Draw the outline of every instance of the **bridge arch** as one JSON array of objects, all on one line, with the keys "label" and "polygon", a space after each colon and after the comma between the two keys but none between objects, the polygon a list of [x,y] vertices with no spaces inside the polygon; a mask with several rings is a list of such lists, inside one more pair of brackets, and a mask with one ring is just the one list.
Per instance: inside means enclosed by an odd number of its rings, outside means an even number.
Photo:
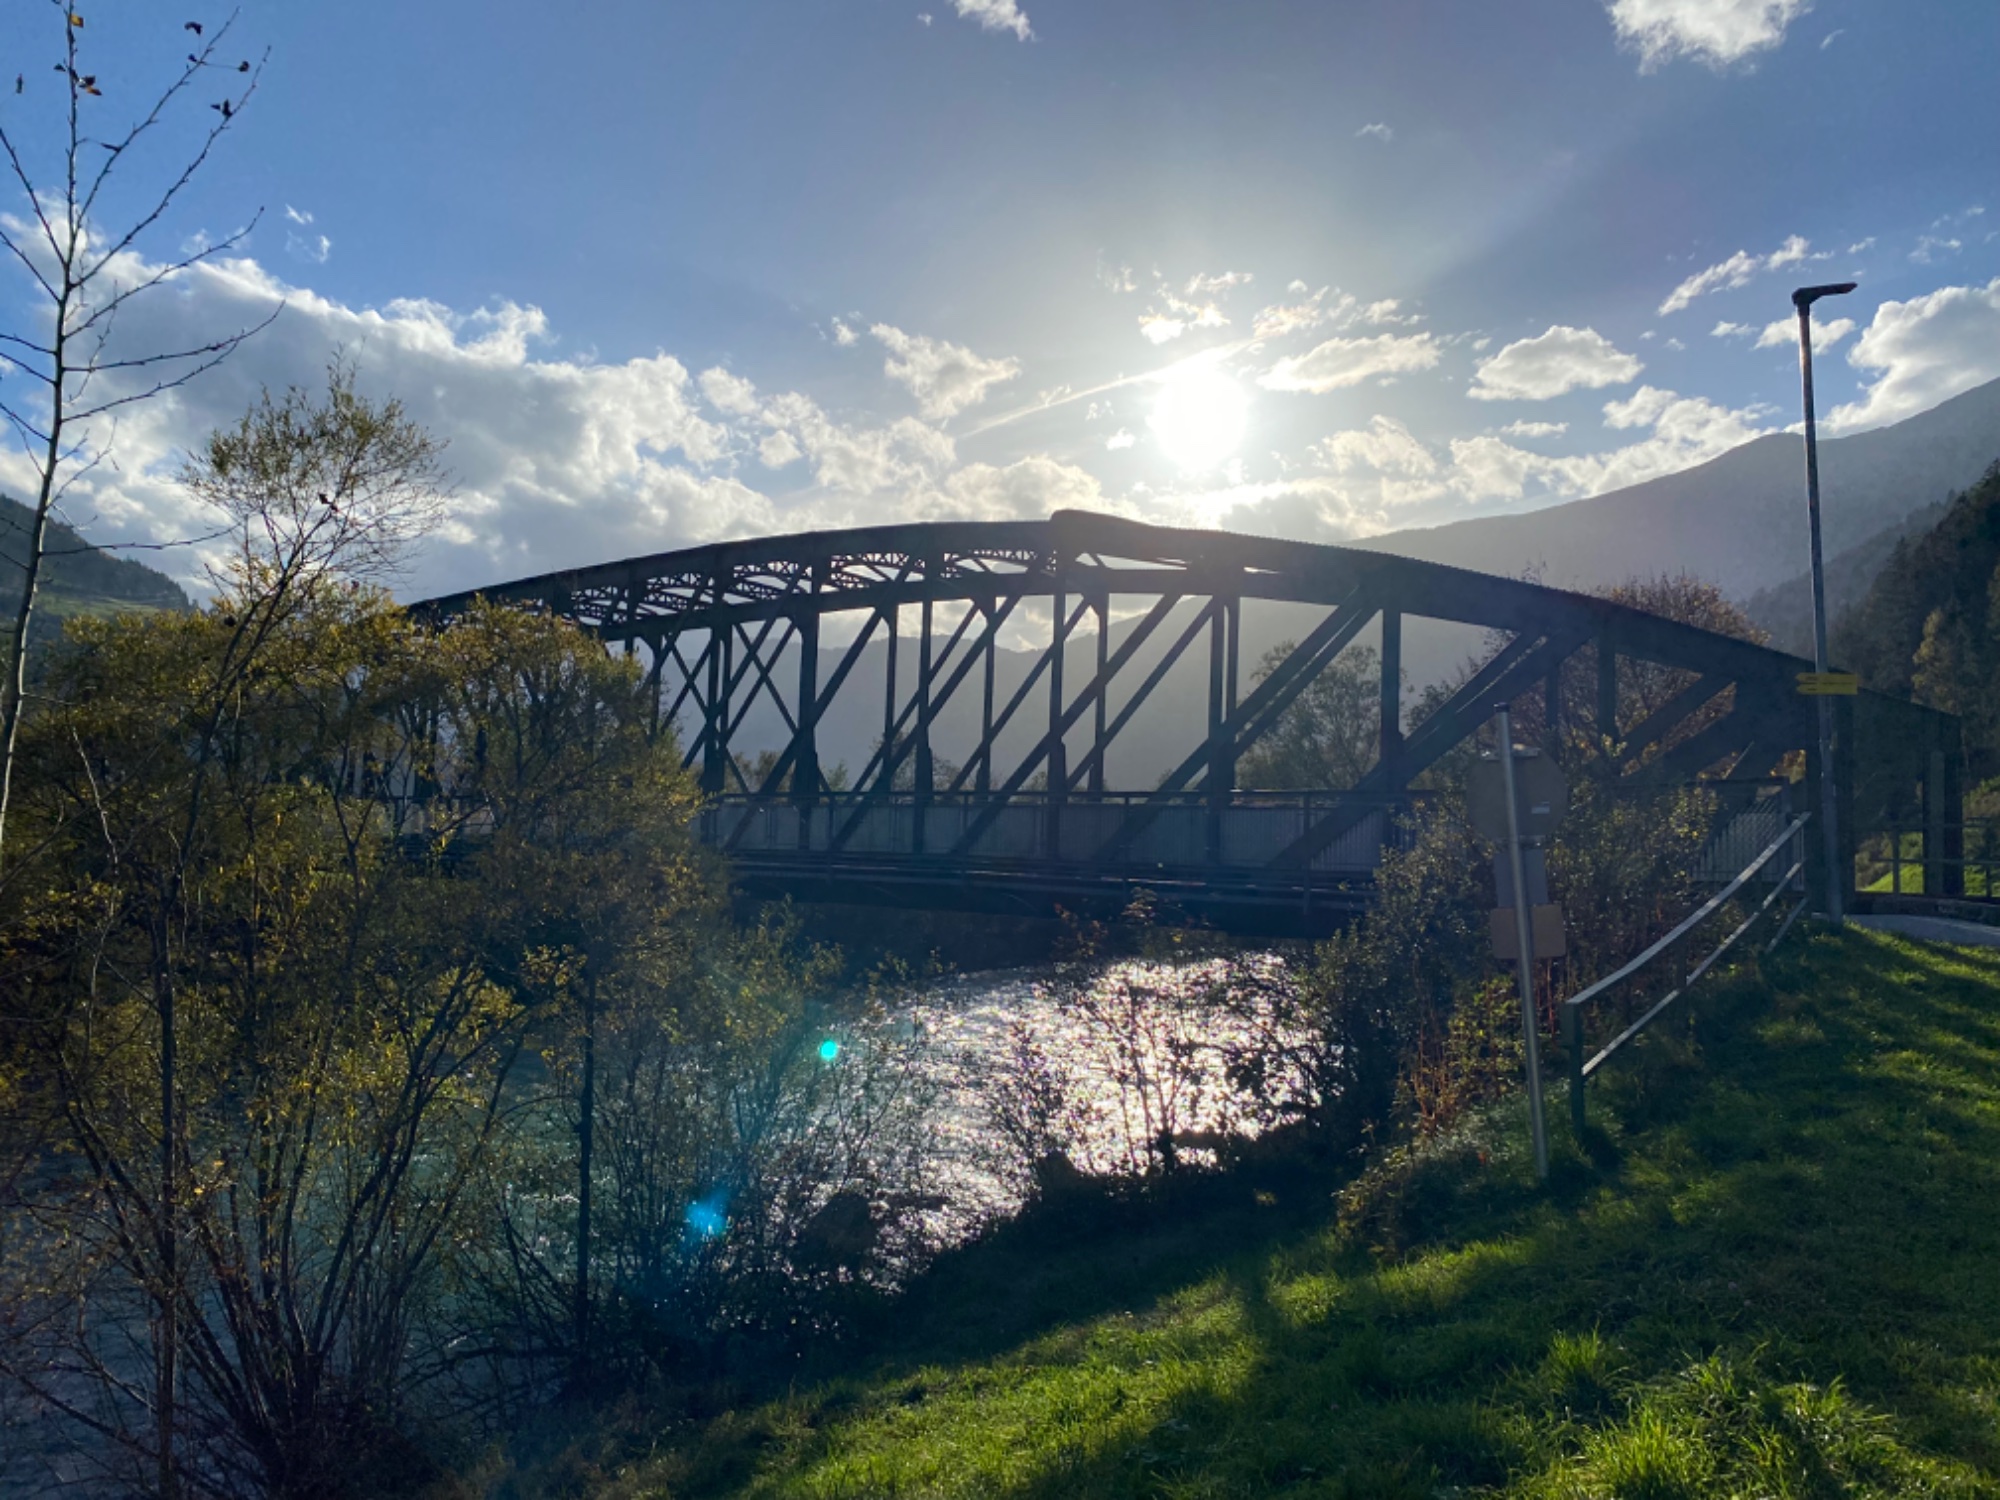
[{"label": "bridge arch", "polygon": [[[1415,779],[1486,724],[1496,703],[1532,698],[1562,706],[1564,673],[1594,676],[1592,731],[1630,778],[1761,777],[1796,750],[1817,759],[1811,705],[1795,691],[1805,660],[1587,595],[1356,548],[1158,526],[1077,510],[1034,521],[909,523],[724,542],[497,584],[412,605],[417,616],[443,624],[478,598],[546,608],[643,660],[659,710],[712,799],[703,833],[732,854],[748,884],[810,897],[1042,910],[1054,901],[1111,900],[1144,885],[1225,920],[1251,925],[1321,925],[1360,898]],[[1381,731],[1376,763],[1355,785],[1269,798],[1239,788],[1236,767],[1319,675],[1366,630],[1379,652]],[[1865,800],[1929,778],[1953,802],[1957,720],[1872,692],[1842,703],[1840,784]],[[1485,632],[1496,648],[1427,718],[1405,731],[1401,714],[1403,622],[1445,621]],[[1154,786],[1120,788],[1108,774],[1119,741],[1171,673],[1206,670],[1206,713],[1165,729],[1168,771]],[[822,757],[822,727],[861,697],[880,707],[880,732],[864,765],[836,788]],[[1252,681],[1244,660],[1244,605],[1305,606],[1310,624]],[[1618,723],[1618,674],[1634,663],[1669,669],[1680,687],[1640,723]],[[976,724],[969,751],[945,767],[934,743],[941,714],[953,708]],[[1034,658],[1002,690],[1002,640],[1039,636]],[[741,738],[754,710],[783,740],[750,758]]]}]

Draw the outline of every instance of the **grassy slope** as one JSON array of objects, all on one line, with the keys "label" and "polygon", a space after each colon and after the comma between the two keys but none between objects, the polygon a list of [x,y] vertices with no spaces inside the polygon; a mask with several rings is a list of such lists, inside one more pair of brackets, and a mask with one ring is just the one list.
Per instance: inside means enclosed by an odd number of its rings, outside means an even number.
[{"label": "grassy slope", "polygon": [[2000,1494],[2000,953],[1946,952],[1857,933],[1815,939],[1703,1000],[1700,1017],[1630,1051],[1590,1098],[1603,1135],[1578,1153],[1553,1102],[1558,1162],[1549,1194],[1531,1190],[1511,1113],[1422,1162],[1388,1171],[1342,1233],[1327,1198],[1208,1207],[1177,1229],[1037,1249],[1002,1241],[942,1271],[907,1305],[898,1342],[868,1370],[722,1417],[635,1420],[639,1451],[603,1435],[504,1487],[520,1495],[983,1496],[1616,1496],[1620,1497]]}]

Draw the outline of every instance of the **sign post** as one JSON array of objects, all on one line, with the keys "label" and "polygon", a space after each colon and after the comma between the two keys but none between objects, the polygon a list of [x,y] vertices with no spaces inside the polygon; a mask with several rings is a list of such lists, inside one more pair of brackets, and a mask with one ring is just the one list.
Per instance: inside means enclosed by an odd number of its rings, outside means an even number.
[{"label": "sign post", "polygon": [[1548,1153],[1542,1089],[1533,969],[1535,958],[1563,952],[1560,911],[1547,903],[1545,863],[1539,846],[1532,870],[1524,856],[1523,835],[1544,836],[1563,812],[1567,790],[1558,767],[1538,754],[1517,761],[1508,706],[1496,705],[1500,750],[1495,767],[1499,775],[1476,776],[1468,794],[1469,812],[1476,831],[1504,849],[1496,864],[1496,878],[1504,874],[1512,896],[1512,933],[1504,934],[1505,907],[1495,913],[1495,954],[1514,957],[1524,1025],[1525,1065],[1537,1179],[1547,1181]]}]

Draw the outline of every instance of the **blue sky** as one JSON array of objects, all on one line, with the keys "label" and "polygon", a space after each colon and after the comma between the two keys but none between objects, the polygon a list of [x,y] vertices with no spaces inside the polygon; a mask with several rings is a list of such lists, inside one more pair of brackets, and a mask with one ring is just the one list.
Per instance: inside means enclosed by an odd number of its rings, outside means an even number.
[{"label": "blue sky", "polygon": [[[259,385],[312,380],[334,346],[449,441],[460,484],[451,523],[413,562],[410,593],[725,536],[918,516],[1043,514],[1060,505],[1327,539],[1552,503],[1692,464],[1796,419],[1796,355],[1767,331],[1799,282],[1858,278],[1862,292],[1823,311],[1822,406],[1839,430],[1899,419],[2000,372],[1998,8],[1987,0],[1314,0],[747,0],[552,9],[518,2],[306,5],[246,0],[230,46],[267,62],[258,92],[192,190],[140,249],[153,263],[265,213],[240,249],[191,273],[119,333],[134,346],[242,321],[283,298],[285,313],[226,365],[98,437],[117,458],[79,485],[67,508],[101,537],[192,535],[200,523],[167,478],[175,451],[241,409]],[[181,15],[149,0],[106,0],[84,14],[109,113],[182,51]],[[41,0],[2,0],[26,92],[0,96],[0,123],[44,148],[61,34]],[[25,277],[0,281],[3,326],[35,326]],[[20,491],[20,457],[7,457],[0,482]]]}]

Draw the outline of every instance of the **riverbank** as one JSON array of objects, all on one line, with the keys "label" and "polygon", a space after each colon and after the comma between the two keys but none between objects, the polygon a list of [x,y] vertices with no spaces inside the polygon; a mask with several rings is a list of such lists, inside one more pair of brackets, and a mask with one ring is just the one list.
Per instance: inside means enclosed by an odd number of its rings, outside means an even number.
[{"label": "riverbank", "polygon": [[2000,1495],[2000,1037],[2000,953],[1925,948],[1876,933],[1801,943],[1765,972],[1711,991],[1692,1025],[1647,1038],[1591,1095],[1600,1132],[1580,1151],[1560,1128],[1551,1189],[1535,1190],[1512,1111],[1419,1156],[1395,1156],[1343,1190],[1246,1172],[1210,1181],[1175,1213],[1135,1205],[1123,1225],[1028,1220],[942,1263],[862,1353],[837,1353],[775,1396],[718,1390],[673,1412],[631,1409],[554,1442],[496,1488],[509,1496],[1351,1496]]}]

